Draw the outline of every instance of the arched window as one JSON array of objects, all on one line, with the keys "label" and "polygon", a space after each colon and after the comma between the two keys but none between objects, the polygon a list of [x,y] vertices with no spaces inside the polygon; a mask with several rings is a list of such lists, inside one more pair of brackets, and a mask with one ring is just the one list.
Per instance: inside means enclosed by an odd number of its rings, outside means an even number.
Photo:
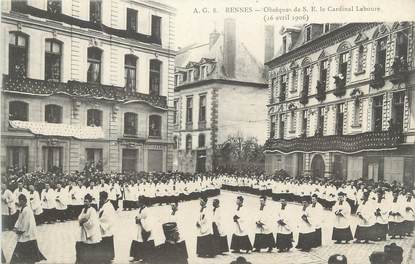
[{"label": "arched window", "polygon": [[24,121],[28,121],[28,104],[24,102],[20,101],[12,101],[10,102],[9,103],[9,120],[15,120]]},{"label": "arched window", "polygon": [[61,47],[62,47],[61,43],[55,40],[51,39],[47,39],[45,43],[45,80],[52,81],[58,81],[58,83],[61,79],[61,63],[62,51]]},{"label": "arched window", "polygon": [[199,148],[201,148],[205,147],[205,134],[199,134],[198,140],[198,144]]},{"label": "arched window", "polygon": [[161,71],[161,61],[154,59],[152,60],[150,60],[150,66],[149,91],[150,95],[160,95],[160,91]]},{"label": "arched window", "polygon": [[93,109],[88,109],[87,112],[87,126],[100,127],[102,126],[102,112],[101,110]]},{"label": "arched window", "polygon": [[28,36],[24,34],[17,32],[10,32],[9,35],[9,75],[14,78],[20,77],[21,78],[27,76],[28,52]]},{"label": "arched window", "polygon": [[137,135],[137,122],[138,124],[137,118],[137,114],[135,113],[128,112],[124,114],[124,134],[129,135]]},{"label": "arched window", "polygon": [[161,137],[161,116],[157,115],[151,115],[149,118],[149,136],[152,137]]},{"label": "arched window", "polygon": [[359,45],[358,51],[357,62],[357,72],[361,72],[363,71],[364,63],[364,47],[363,45]]},{"label": "arched window", "polygon": [[88,82],[99,83],[101,82],[101,61],[102,51],[98,48],[94,47],[90,47],[89,49],[88,47],[88,63],[87,80]]},{"label": "arched window", "polygon": [[135,92],[136,90],[136,82],[137,62],[137,57],[133,55],[125,55],[125,71],[124,75],[125,81],[125,88],[127,92]]},{"label": "arched window", "polygon": [[101,24],[102,18],[101,20],[101,16],[102,10],[101,12],[102,6],[101,0],[90,0],[90,6],[89,4],[90,12],[89,10],[90,18],[90,22],[94,23],[95,24]]},{"label": "arched window", "polygon": [[45,122],[52,123],[62,123],[62,107],[58,105],[50,104],[45,106]]},{"label": "arched window", "polygon": [[186,137],[186,152],[190,152],[192,149],[192,137],[189,133]]}]

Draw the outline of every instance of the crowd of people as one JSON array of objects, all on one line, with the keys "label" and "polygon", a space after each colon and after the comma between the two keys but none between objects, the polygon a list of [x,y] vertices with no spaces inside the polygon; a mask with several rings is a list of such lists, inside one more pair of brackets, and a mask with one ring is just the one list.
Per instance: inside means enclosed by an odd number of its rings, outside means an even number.
[{"label": "crowd of people", "polygon": [[[392,183],[303,178],[292,178],[280,173],[268,177],[259,172],[187,174],[178,172],[160,173],[106,173],[96,170],[88,170],[69,174],[41,172],[25,173],[11,173],[2,178],[2,212],[3,228],[16,231],[19,239],[11,260],[17,263],[22,260],[30,263],[45,259],[38,248],[36,238],[36,225],[73,220],[79,220],[80,236],[75,246],[77,263],[110,263],[114,256],[114,226],[117,210],[136,210],[137,237],[131,242],[130,257],[149,263],[187,263],[188,254],[185,241],[181,240],[177,224],[176,214],[180,201],[200,199],[200,210],[195,223],[198,229],[196,253],[200,257],[213,257],[231,250],[235,253],[266,250],[270,253],[275,248],[280,252],[287,252],[293,247],[294,231],[298,231],[296,249],[307,252],[322,245],[322,222],[324,210],[331,210],[335,220],[332,227],[332,240],[336,243],[348,243],[353,240],[357,243],[364,243],[404,237],[412,234],[415,221],[415,202],[412,189],[397,183]],[[168,219],[162,226],[166,242],[155,246],[148,208],[159,204],[171,204],[171,212]],[[224,221],[230,221],[222,217],[221,200],[214,198],[222,189],[238,192],[232,219],[234,227],[229,248],[227,232],[224,228]],[[259,195],[259,207],[255,213],[244,205],[244,193]],[[291,203],[301,204],[301,212],[296,222],[289,216]],[[247,218],[255,218],[255,237],[252,244],[248,234]],[[280,209],[272,213],[267,204],[268,199],[279,201]],[[352,215],[357,215],[358,224],[353,233],[351,229]]]}]

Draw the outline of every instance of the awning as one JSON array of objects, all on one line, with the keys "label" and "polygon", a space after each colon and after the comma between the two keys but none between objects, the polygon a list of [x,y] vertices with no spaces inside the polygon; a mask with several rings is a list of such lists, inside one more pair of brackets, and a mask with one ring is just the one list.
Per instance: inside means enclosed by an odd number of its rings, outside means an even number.
[{"label": "awning", "polygon": [[77,126],[76,125],[60,124],[41,122],[15,121],[9,121],[11,127],[18,129],[24,129],[29,131],[34,134],[39,135],[50,136],[71,137],[79,139],[97,139],[104,138],[104,133],[102,127]]}]

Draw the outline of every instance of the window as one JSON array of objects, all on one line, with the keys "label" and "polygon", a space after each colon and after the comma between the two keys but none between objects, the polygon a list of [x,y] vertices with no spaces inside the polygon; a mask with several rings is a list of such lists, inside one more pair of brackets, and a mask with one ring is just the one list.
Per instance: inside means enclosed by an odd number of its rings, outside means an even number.
[{"label": "window", "polygon": [[124,114],[124,134],[129,135],[137,135],[137,114],[129,112],[128,112]]},{"label": "window", "polygon": [[153,15],[152,14],[151,27],[151,33],[152,37],[156,38],[158,40],[162,39],[161,38],[161,17]]},{"label": "window", "polygon": [[137,32],[138,27],[137,24],[137,20],[138,14],[137,10],[132,9],[128,8],[127,9],[127,29],[128,31]]},{"label": "window", "polygon": [[353,126],[359,126],[360,124],[360,116],[361,104],[359,99],[355,99],[357,100],[354,100],[354,104],[353,121]]},{"label": "window", "polygon": [[362,45],[360,45],[358,49],[357,62],[357,72],[362,72],[364,67],[364,46]]},{"label": "window", "polygon": [[[28,36],[15,32],[11,32],[13,33],[9,33],[9,75],[14,78],[22,78],[27,76],[28,49]],[[11,1],[14,2],[16,1]]]},{"label": "window", "polygon": [[46,40],[45,45],[45,80],[50,81],[57,81],[57,82],[61,81],[61,55],[62,57],[61,43],[56,41],[57,40]]},{"label": "window", "polygon": [[339,74],[340,74],[343,76],[344,84],[347,76],[348,61],[349,57],[349,52],[345,52],[341,54],[340,53],[339,62]]},{"label": "window", "polygon": [[47,3],[47,11],[54,14],[61,14],[62,12],[62,0],[48,0]]},{"label": "window", "polygon": [[317,135],[319,135],[323,136],[324,134],[324,125],[325,111],[325,107],[319,107],[318,110],[317,128]]},{"label": "window", "polygon": [[28,160],[28,147],[14,146],[8,146],[6,152],[7,150],[7,166],[10,168],[14,169],[23,170],[23,172],[27,172]]},{"label": "window", "polygon": [[309,66],[307,67],[305,67],[304,70],[303,86],[303,90],[307,95],[308,93],[308,91],[310,82],[310,78],[311,70]]},{"label": "window", "polygon": [[174,100],[174,113],[173,120],[173,124],[177,124],[178,122],[178,100]]},{"label": "window", "polygon": [[125,172],[133,172],[137,171],[137,167],[138,151],[137,149],[123,149],[122,152],[122,171]]},{"label": "window", "polygon": [[18,11],[22,8],[26,7],[27,5],[27,0],[12,0],[11,3],[11,10],[14,11]]},{"label": "window", "polygon": [[310,41],[312,36],[311,35],[311,26],[307,26],[309,27],[306,27],[306,37],[305,35],[306,42]]},{"label": "window", "polygon": [[328,60],[326,59],[320,62],[320,81],[323,86],[324,90],[326,88],[326,84],[328,68]]},{"label": "window", "polygon": [[103,153],[102,149],[94,148],[86,148],[85,150],[86,154],[86,158],[87,166],[90,166],[99,170],[102,170],[102,153]]},{"label": "window", "polygon": [[386,63],[386,57],[387,41],[387,37],[383,37],[385,38],[380,39],[377,41],[376,56],[376,64],[380,65],[380,67],[382,75],[386,74],[385,73]]},{"label": "window", "polygon": [[297,83],[298,79],[297,70],[293,69],[292,74],[292,78],[291,91],[296,91],[297,89]]},{"label": "window", "polygon": [[188,81],[190,82],[194,81],[194,70],[192,69],[193,70],[189,70],[188,73]]},{"label": "window", "polygon": [[182,74],[183,78],[182,76],[183,82],[186,82],[188,78],[187,77],[187,73],[186,72],[182,72]]},{"label": "window", "polygon": [[308,110],[303,110],[302,115],[302,135],[306,136],[307,134],[307,130],[308,114]]},{"label": "window", "polygon": [[199,100],[199,122],[206,122],[206,95],[200,95]]},{"label": "window", "polygon": [[179,137],[175,136],[173,138],[173,149],[178,149],[178,138]]},{"label": "window", "polygon": [[193,98],[191,97],[187,97],[186,102],[186,122],[188,123],[192,123],[193,121],[192,115],[193,113]]},{"label": "window", "polygon": [[90,0],[90,12],[89,10],[90,18],[90,22],[94,23],[95,24],[101,24],[101,14],[102,10],[101,9],[101,4],[102,6],[101,0]]},{"label": "window", "polygon": [[281,114],[279,120],[279,137],[280,139],[284,139],[285,131],[285,114]]},{"label": "window", "polygon": [[179,85],[179,81],[180,77],[178,74],[175,74],[174,82],[174,86],[177,87]]},{"label": "window", "polygon": [[186,137],[186,152],[190,152],[192,149],[192,137],[189,133]]},{"label": "window", "polygon": [[343,131],[344,115],[344,103],[341,103],[336,105],[336,135],[343,135]]},{"label": "window", "polygon": [[280,83],[280,92],[279,96],[280,102],[281,102],[285,101],[286,97],[287,80],[287,74],[285,74],[281,76]]},{"label": "window", "polygon": [[330,30],[330,24],[329,23],[325,23],[323,29],[323,33],[328,33]]},{"label": "window", "polygon": [[125,63],[124,70],[125,76],[124,74],[125,82],[125,88],[127,92],[136,92],[136,82],[137,62],[137,57],[133,55],[125,55]]},{"label": "window", "polygon": [[28,104],[24,102],[18,101],[11,101],[13,102],[9,102],[9,120],[28,121]]},{"label": "window", "polygon": [[201,80],[202,80],[206,79],[207,75],[207,72],[208,66],[204,65],[206,66],[201,66],[200,69],[201,74],[200,76]]},{"label": "window", "polygon": [[404,104],[405,92],[403,91],[401,92],[397,92],[393,94],[393,98],[392,119],[391,129],[401,131],[403,130],[404,110]]},{"label": "window", "polygon": [[161,70],[161,61],[157,60],[150,60],[150,85],[149,83],[150,91],[150,95],[160,95],[160,90]]},{"label": "window", "polygon": [[275,136],[275,131],[276,121],[276,117],[275,115],[271,115],[270,120],[270,138],[274,138]]},{"label": "window", "polygon": [[271,87],[270,87],[271,89],[270,94],[271,92],[270,97],[271,97],[270,99],[270,103],[274,103],[275,101],[274,99],[275,95],[275,91],[277,87],[277,78],[272,78],[271,83]]},{"label": "window", "polygon": [[161,116],[157,115],[150,115],[149,120],[149,136],[151,137],[155,137],[160,138],[161,136]]},{"label": "window", "polygon": [[47,171],[54,172],[61,171],[63,166],[63,148],[61,147],[43,147],[42,152],[43,150],[43,168]]},{"label": "window", "polygon": [[51,105],[45,105],[45,122],[50,123],[62,123],[62,107],[58,105],[49,104]]},{"label": "window", "polygon": [[101,59],[102,51],[99,49],[94,47],[90,47],[89,49],[88,47],[88,62],[87,81],[89,82],[96,83],[100,83],[101,81]]},{"label": "window", "polygon": [[101,110],[93,109],[88,109],[87,112],[87,126],[97,127],[101,127],[102,125],[102,112]]},{"label": "window", "polygon": [[285,53],[287,52],[287,37],[285,36],[283,36],[282,43],[282,52]]},{"label": "window", "polygon": [[382,124],[383,106],[383,95],[372,98],[374,99],[373,100],[373,130],[376,131],[382,131]]},{"label": "window", "polygon": [[205,147],[205,134],[199,134],[198,139],[198,147],[201,148]]},{"label": "window", "polygon": [[400,59],[402,58],[406,60],[408,52],[408,32],[406,31],[401,31],[397,33],[396,48],[396,56]]}]

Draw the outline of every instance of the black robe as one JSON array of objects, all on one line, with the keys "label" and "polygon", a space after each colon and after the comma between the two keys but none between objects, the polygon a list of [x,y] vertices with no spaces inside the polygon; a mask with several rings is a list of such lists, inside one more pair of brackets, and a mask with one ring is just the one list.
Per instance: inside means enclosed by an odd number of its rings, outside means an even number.
[{"label": "black robe", "polygon": [[173,244],[166,242],[156,247],[156,255],[153,263],[158,264],[170,263],[173,264],[187,264],[188,262],[188,255],[185,241],[181,241],[181,242],[174,244]]}]

